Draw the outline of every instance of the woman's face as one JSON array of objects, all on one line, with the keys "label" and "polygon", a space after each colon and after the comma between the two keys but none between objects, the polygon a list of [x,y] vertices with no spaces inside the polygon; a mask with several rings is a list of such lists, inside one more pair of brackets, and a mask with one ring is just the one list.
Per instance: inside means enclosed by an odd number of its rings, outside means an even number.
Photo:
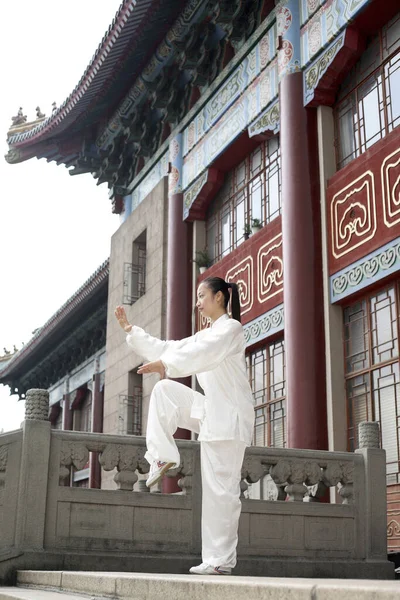
[{"label": "woman's face", "polygon": [[197,301],[196,305],[199,311],[204,317],[208,318],[212,318],[215,313],[221,309],[221,303],[217,302],[219,298],[221,301],[222,293],[218,292],[215,296],[209,287],[208,287],[203,283],[199,285],[197,293]]}]

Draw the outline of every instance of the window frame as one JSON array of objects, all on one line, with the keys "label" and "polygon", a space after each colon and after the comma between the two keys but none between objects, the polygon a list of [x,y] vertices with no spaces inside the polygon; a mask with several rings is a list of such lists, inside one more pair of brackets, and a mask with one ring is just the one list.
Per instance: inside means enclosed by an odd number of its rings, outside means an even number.
[{"label": "window frame", "polygon": [[[362,401],[364,405],[363,409],[368,420],[372,421],[377,420],[380,424],[380,442],[382,447],[382,438],[386,432],[382,432],[382,405],[380,396],[385,387],[379,388],[374,385],[375,374],[386,369],[400,364],[400,280],[395,280],[383,287],[370,292],[364,295],[343,309],[343,328],[344,362],[346,405],[347,433],[347,451],[354,451],[358,444],[358,433],[357,429],[358,421],[354,417],[355,412],[354,407],[357,397],[365,396]],[[397,344],[397,352],[390,358],[380,361],[373,356],[378,346],[374,341],[373,316],[376,312],[371,305],[373,299],[386,292],[389,298],[390,290],[394,290],[393,300],[390,304],[394,311],[394,318],[390,321],[395,330],[392,334],[391,340]],[[349,370],[348,365],[349,356],[347,352],[347,343],[350,338],[346,334],[346,311],[359,303],[365,303],[363,322],[364,353],[365,353],[364,365],[360,369]],[[398,382],[393,382],[394,403],[397,408],[395,431],[397,438],[397,461],[387,461],[387,467],[397,462],[397,473],[388,472],[386,476],[396,476],[397,480],[394,484],[400,484],[400,386],[398,393],[396,388],[400,383],[400,377],[398,373]],[[357,395],[350,396],[349,391],[350,387],[349,382],[358,380],[365,386],[365,393]],[[378,336],[377,324],[375,324],[376,334]],[[392,370],[392,375],[396,373]]]},{"label": "window frame", "polygon": [[[390,76],[400,70],[400,46],[384,58],[385,51],[383,29],[378,33],[380,64],[366,75],[339,99],[333,107],[335,135],[335,153],[337,170],[341,169],[364,153],[372,146],[393,131],[400,123],[400,115],[393,117],[392,111],[394,94],[390,85]],[[366,136],[366,119],[364,101],[372,92],[374,87],[364,96],[360,99],[360,92],[370,79],[380,79],[376,86],[378,93],[378,115],[380,123],[380,129],[369,140]],[[339,114],[342,107],[350,101],[351,103],[351,117],[352,145],[351,152],[345,156],[342,155],[343,151],[342,139],[344,138],[341,125],[343,116]],[[390,73],[390,66],[396,65],[394,70]]]},{"label": "window frame", "polygon": [[[274,421],[271,420],[271,409],[276,405],[282,403],[282,408],[284,412],[282,419],[283,433],[282,432],[283,445],[275,447],[286,447],[287,441],[287,424],[286,401],[286,369],[285,346],[284,337],[279,337],[255,348],[246,354],[246,364],[249,381],[253,394],[255,415],[257,410],[263,410],[264,421],[258,426],[256,421],[254,427],[253,446],[257,438],[257,429],[261,427],[264,443],[262,447],[273,447],[271,443],[273,439],[272,428]],[[272,379],[273,368],[272,370],[273,359],[271,351],[272,348],[277,348],[281,345],[281,351],[283,363],[283,379],[282,383],[284,394],[278,397],[272,397],[271,391],[273,386]],[[253,385],[253,370],[255,364],[251,358],[263,353],[263,369],[264,387],[260,390],[254,390]],[[256,394],[263,391],[264,402],[257,403]]]},{"label": "window frame", "polygon": [[[282,214],[282,184],[279,136],[275,136],[258,145],[248,156],[231,170],[225,180],[225,184],[214,200],[208,212],[206,223],[206,243],[213,265],[242,244],[248,236],[242,231],[238,231],[237,222],[236,208],[241,202],[241,196],[243,196],[244,227],[250,227],[253,216],[253,192],[261,187],[261,220],[262,225],[269,223]],[[269,182],[278,173],[278,210],[270,215]],[[223,246],[224,236],[222,226],[223,218],[229,214],[228,244]],[[261,151],[260,167],[254,169],[252,163],[255,156]],[[239,173],[244,165],[245,171],[243,179],[238,180]],[[210,238],[210,233],[215,225],[215,233],[214,242]],[[260,186],[255,187],[254,182],[261,179]],[[272,144],[276,144],[275,149]],[[240,202],[236,201],[240,198]]]}]

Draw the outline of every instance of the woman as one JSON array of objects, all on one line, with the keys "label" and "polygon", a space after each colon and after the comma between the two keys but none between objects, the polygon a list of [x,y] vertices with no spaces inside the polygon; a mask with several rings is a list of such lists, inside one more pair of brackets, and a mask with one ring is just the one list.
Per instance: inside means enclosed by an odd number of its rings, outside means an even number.
[{"label": "woman", "polygon": [[[123,307],[117,307],[115,313],[120,325],[127,333],[127,342],[137,354],[149,361],[138,369],[138,374],[159,373],[162,378],[155,386],[151,395],[146,435],[147,447],[146,458],[151,465],[147,486],[153,486],[167,470],[180,464],[179,453],[173,435],[178,427],[196,432],[201,445],[202,511],[202,564],[189,570],[194,574],[229,575],[236,564],[236,549],[238,538],[238,526],[241,508],[240,495],[241,470],[246,446],[251,444],[254,422],[253,399],[246,372],[244,335],[240,320],[240,305],[237,285],[216,277],[209,277],[199,285],[196,305],[200,313],[211,320],[212,326],[180,341],[162,341],[147,334],[140,328],[129,324]],[[181,378],[195,373],[204,395],[197,392],[182,384],[162,377]],[[231,319],[227,313],[231,289]]]}]

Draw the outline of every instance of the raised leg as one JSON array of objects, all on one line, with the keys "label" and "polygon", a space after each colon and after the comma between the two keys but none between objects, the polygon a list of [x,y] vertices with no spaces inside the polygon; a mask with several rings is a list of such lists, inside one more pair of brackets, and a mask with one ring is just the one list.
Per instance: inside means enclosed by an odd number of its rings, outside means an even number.
[{"label": "raised leg", "polygon": [[173,462],[177,467],[180,463],[180,456],[173,435],[178,427],[200,433],[200,421],[190,417],[191,410],[196,392],[184,385],[168,379],[164,379],[158,382],[153,389],[150,400],[146,437],[147,451],[145,458],[150,464],[154,461]]}]

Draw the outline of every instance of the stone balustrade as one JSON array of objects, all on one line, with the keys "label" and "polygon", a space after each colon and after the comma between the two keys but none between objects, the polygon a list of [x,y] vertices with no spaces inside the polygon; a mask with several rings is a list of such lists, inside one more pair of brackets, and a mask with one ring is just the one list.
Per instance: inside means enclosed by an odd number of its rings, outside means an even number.
[{"label": "stone balustrade", "polygon": [[[180,494],[148,493],[142,482],[150,467],[145,459],[145,439],[140,437],[51,430],[48,418],[48,393],[31,389],[27,394],[26,418],[22,430],[0,436],[0,581],[10,581],[17,568],[39,568],[135,571],[184,572],[201,557],[201,488],[199,443],[191,441],[178,441],[182,464],[168,475],[179,476]],[[242,470],[242,510],[239,531],[237,574],[262,575],[340,577],[392,577],[393,569],[386,556],[386,515],[385,452],[378,447],[379,432],[377,423],[365,423],[360,426],[361,448],[354,453],[252,447],[247,449]],[[73,472],[85,468],[91,452],[96,453],[103,470],[114,472],[115,489],[86,489],[72,486]],[[257,493],[257,486],[267,490],[266,494]]]}]

